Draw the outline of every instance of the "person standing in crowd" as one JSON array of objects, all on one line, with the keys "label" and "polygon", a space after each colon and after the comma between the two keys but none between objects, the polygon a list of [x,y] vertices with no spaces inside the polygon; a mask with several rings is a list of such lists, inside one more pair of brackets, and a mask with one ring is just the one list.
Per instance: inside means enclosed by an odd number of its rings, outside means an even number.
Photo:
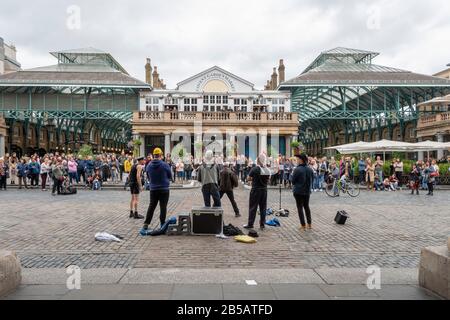
[{"label": "person standing in crowd", "polygon": [[261,230],[265,229],[266,218],[267,202],[267,186],[270,178],[271,172],[266,166],[267,158],[265,154],[261,154],[257,159],[257,166],[251,169],[248,176],[248,181],[252,183],[252,188],[250,193],[249,202],[249,213],[248,224],[243,227],[246,229],[253,229],[256,218],[256,214],[259,206],[260,216],[260,228]]},{"label": "person standing in crowd", "polygon": [[311,186],[313,192],[318,192],[319,187],[318,174],[318,165],[315,159],[313,158],[312,157],[310,163],[309,161],[309,166],[311,169],[313,173],[313,182]]},{"label": "person standing in crowd", "polygon": [[86,165],[86,161],[87,160],[83,159],[82,155],[80,155],[78,156],[77,165],[77,183],[80,183],[82,179],[83,181],[83,183],[86,184],[86,178],[85,173],[86,175],[85,169]]},{"label": "person standing in crowd", "polygon": [[439,168],[436,163],[436,160],[432,160],[432,163],[427,162],[426,168],[425,170],[426,172],[428,191],[429,191],[427,195],[432,196],[434,195],[434,185],[436,181],[436,179],[439,175]]},{"label": "person standing in crowd", "polygon": [[[298,161],[299,166],[294,170],[292,179],[294,198],[295,198],[301,225],[301,230],[303,231],[312,229],[312,222],[311,211],[309,206],[310,198],[314,176],[313,170],[308,164],[308,159],[305,154],[297,155]],[[305,213],[306,215],[306,222],[305,219]]]},{"label": "person standing in crowd", "polygon": [[18,160],[16,154],[17,153],[13,153],[11,157],[9,159],[9,169],[10,183],[11,185],[15,185],[16,184],[17,170]]},{"label": "person standing in crowd", "polygon": [[124,182],[123,178],[124,168],[124,163],[127,158],[124,151],[122,151],[122,152],[119,158],[118,157],[119,165],[120,177],[120,181]]},{"label": "person standing in crowd", "polygon": [[38,187],[39,183],[40,165],[38,161],[36,156],[32,156],[31,160],[28,167],[29,173],[31,180],[30,185],[33,187]]},{"label": "person standing in crowd", "polygon": [[180,158],[176,164],[176,170],[177,182],[181,184],[183,183],[184,177],[184,164],[181,158]]},{"label": "person standing in crowd", "polygon": [[119,169],[120,165],[118,160],[117,160],[115,156],[114,155],[111,159],[110,169],[111,173],[112,183],[114,184],[118,184],[119,182]]},{"label": "person standing in crowd", "polygon": [[171,155],[170,153],[166,155],[165,161],[169,166],[172,172],[172,176],[171,181],[174,182],[175,182],[176,178],[176,173],[173,169],[174,165],[174,163],[172,159]]},{"label": "person standing in crowd", "polygon": [[192,162],[192,156],[189,154],[188,154],[183,158],[184,170],[184,180],[186,181],[190,181],[192,178],[192,169],[193,171]]},{"label": "person standing in crowd", "polygon": [[358,166],[359,178],[359,182],[360,184],[364,184],[366,174],[365,169],[366,171],[366,163],[362,155],[358,161]]},{"label": "person standing in crowd", "polygon": [[420,182],[420,178],[421,174],[420,173],[420,169],[417,165],[413,165],[412,170],[409,177],[410,181],[411,194],[414,195],[414,191],[416,191],[416,194],[419,195]]},{"label": "person standing in crowd", "polygon": [[394,170],[396,178],[398,181],[398,185],[401,189],[402,185],[402,180],[404,168],[404,165],[401,159],[396,159],[395,163],[394,164]]},{"label": "person standing in crowd", "polygon": [[374,165],[375,169],[375,174],[379,176],[380,180],[382,181],[384,180],[384,176],[383,169],[384,163],[380,156],[377,156],[377,158]]},{"label": "person standing in crowd", "polygon": [[0,191],[2,188],[5,192],[7,189],[7,172],[8,168],[4,159],[5,158],[0,158]]},{"label": "person standing in crowd", "polygon": [[52,174],[53,182],[52,195],[55,196],[57,191],[58,196],[59,194],[60,196],[62,189],[62,185],[64,178],[64,170],[61,158],[57,158],[55,162],[52,167]]},{"label": "person standing in crowd", "polygon": [[230,165],[227,161],[225,164],[224,162],[224,167],[220,173],[220,198],[222,199],[225,193],[229,199],[231,203],[236,217],[240,217],[241,216],[236,202],[234,196],[233,188],[238,188],[238,178],[236,174],[230,169]]},{"label": "person standing in crowd", "polygon": [[202,184],[202,192],[204,200],[205,207],[211,207],[211,197],[213,200],[213,207],[221,207],[221,201],[219,189],[219,178],[220,174],[218,166],[215,163],[213,152],[212,150],[208,150],[205,154],[204,164],[199,167],[197,177],[198,181]]},{"label": "person standing in crowd", "polygon": [[336,162],[331,162],[329,172],[331,178],[329,182],[329,183],[333,183],[335,181],[337,182],[332,185],[334,185],[334,189],[333,191],[335,196],[339,196],[339,193],[337,181],[339,180],[339,176],[340,174],[339,169],[336,164]]},{"label": "person standing in crowd", "polygon": [[163,160],[163,152],[160,148],[156,148],[153,152],[154,160],[147,166],[146,173],[150,183],[150,204],[148,208],[146,218],[144,222],[143,231],[147,231],[152,221],[155,210],[159,202],[160,208],[160,222],[161,226],[165,224],[167,213],[167,207],[170,196],[170,183],[172,180],[172,171],[168,163]]},{"label": "person standing in crowd", "polygon": [[238,155],[236,161],[236,173],[241,181],[243,181],[243,171],[245,163],[245,156],[243,155]]},{"label": "person standing in crowd", "polygon": [[29,188],[27,184],[28,168],[28,166],[25,159],[22,158],[19,162],[18,166],[17,167],[17,174],[19,182],[19,189],[22,189],[22,182],[27,190]]},{"label": "person standing in crowd", "polygon": [[325,157],[321,159],[319,163],[319,191],[322,192],[323,192],[324,185],[325,181],[325,176],[328,171],[328,167],[327,158]]},{"label": "person standing in crowd", "polygon": [[131,169],[133,165],[133,160],[131,156],[127,156],[129,157],[124,161],[124,169],[123,178],[125,181],[124,187],[126,190],[129,184],[129,176]]},{"label": "person standing in crowd", "polygon": [[74,180],[76,183],[77,181],[78,164],[72,156],[70,156],[69,155],[67,164],[69,177],[70,181],[70,184],[73,184]]},{"label": "person standing in crowd", "polygon": [[86,184],[87,186],[91,184],[94,173],[94,165],[93,158],[92,156],[88,156],[86,161],[85,164],[86,182]]},{"label": "person standing in crowd", "polygon": [[291,186],[291,176],[293,168],[293,164],[291,160],[290,159],[286,159],[284,162],[284,167],[283,172],[284,178],[283,176],[284,182],[284,187],[286,188],[290,188]]},{"label": "person standing in crowd", "polygon": [[[372,164],[372,160],[368,158],[366,162],[367,162],[366,168],[365,173],[366,171],[366,178],[367,186],[369,191],[374,191],[375,171],[375,165]],[[376,174],[379,178],[380,181],[383,181],[379,175],[377,174]]]},{"label": "person standing in crowd", "polygon": [[278,164],[279,168],[278,173],[279,171],[279,184],[282,185],[283,185],[284,181],[284,175],[285,161],[286,161],[285,157],[280,156]]},{"label": "person standing in crowd", "polygon": [[52,169],[51,167],[49,158],[46,157],[41,165],[41,173],[40,171],[41,177],[41,187],[42,191],[47,191],[46,189],[48,177]]},{"label": "person standing in crowd", "polygon": [[143,219],[144,217],[138,213],[139,195],[143,189],[142,182],[142,174],[145,161],[145,157],[141,157],[137,159],[137,163],[133,165],[130,171],[129,176],[129,183],[131,195],[130,209],[130,213],[129,218],[139,219]]}]

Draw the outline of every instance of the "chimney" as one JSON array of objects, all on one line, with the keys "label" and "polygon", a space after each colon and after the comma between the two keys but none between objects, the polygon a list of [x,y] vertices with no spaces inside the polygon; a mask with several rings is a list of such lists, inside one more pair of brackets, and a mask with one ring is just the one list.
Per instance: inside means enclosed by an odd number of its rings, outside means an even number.
[{"label": "chimney", "polygon": [[146,77],[145,75],[146,82],[147,84],[152,85],[152,72],[151,59],[149,58],[147,58],[147,62],[145,66],[145,71]]},{"label": "chimney", "polygon": [[155,89],[159,89],[159,75],[157,70],[157,66],[154,67],[153,78],[153,86]]},{"label": "chimney", "polygon": [[166,89],[166,84],[165,86],[164,81],[165,80],[161,79],[161,89]]},{"label": "chimney", "polygon": [[267,90],[265,91],[270,90],[270,82],[268,79],[267,82],[264,88],[264,90]]},{"label": "chimney", "polygon": [[279,82],[280,84],[284,82],[285,82],[285,69],[284,60],[282,59],[281,58],[278,70],[279,76]]},{"label": "chimney", "polygon": [[272,90],[273,83],[272,80],[269,81],[268,90]]},{"label": "chimney", "polygon": [[273,68],[273,73],[271,77],[271,90],[276,90],[276,89],[278,86],[278,81],[277,83],[278,79],[277,81],[278,76],[276,70],[276,68]]}]

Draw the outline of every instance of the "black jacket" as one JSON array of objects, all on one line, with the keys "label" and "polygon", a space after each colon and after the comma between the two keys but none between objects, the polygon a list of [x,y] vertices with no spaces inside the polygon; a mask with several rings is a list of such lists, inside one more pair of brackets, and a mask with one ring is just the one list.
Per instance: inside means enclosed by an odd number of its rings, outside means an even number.
[{"label": "black jacket", "polygon": [[225,192],[232,191],[234,187],[235,188],[238,187],[238,180],[236,174],[229,168],[225,167],[220,173],[220,191]]},{"label": "black jacket", "polygon": [[292,178],[293,190],[294,195],[310,195],[314,176],[313,171],[309,166],[304,165],[300,165],[294,170]]}]

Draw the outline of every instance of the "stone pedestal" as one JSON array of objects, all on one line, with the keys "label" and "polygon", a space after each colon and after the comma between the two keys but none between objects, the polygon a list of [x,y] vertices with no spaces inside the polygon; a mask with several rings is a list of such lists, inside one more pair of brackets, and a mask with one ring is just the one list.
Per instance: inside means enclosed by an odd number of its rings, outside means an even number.
[{"label": "stone pedestal", "polygon": [[14,252],[8,251],[0,251],[0,297],[4,296],[9,293],[13,292],[20,284],[22,279],[21,274],[21,267],[20,260]]},{"label": "stone pedestal", "polygon": [[419,282],[421,286],[445,298],[450,300],[450,257],[449,253],[450,247],[450,238],[449,241],[448,246],[436,247],[431,247],[423,249],[421,255],[419,274]]}]

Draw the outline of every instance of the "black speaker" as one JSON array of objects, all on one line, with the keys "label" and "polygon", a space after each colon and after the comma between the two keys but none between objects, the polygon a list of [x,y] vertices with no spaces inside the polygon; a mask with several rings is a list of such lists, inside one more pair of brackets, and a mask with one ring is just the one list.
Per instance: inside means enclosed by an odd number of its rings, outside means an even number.
[{"label": "black speaker", "polygon": [[344,211],[338,211],[336,216],[335,218],[335,222],[340,225],[345,225],[346,222],[349,217],[348,213]]}]

